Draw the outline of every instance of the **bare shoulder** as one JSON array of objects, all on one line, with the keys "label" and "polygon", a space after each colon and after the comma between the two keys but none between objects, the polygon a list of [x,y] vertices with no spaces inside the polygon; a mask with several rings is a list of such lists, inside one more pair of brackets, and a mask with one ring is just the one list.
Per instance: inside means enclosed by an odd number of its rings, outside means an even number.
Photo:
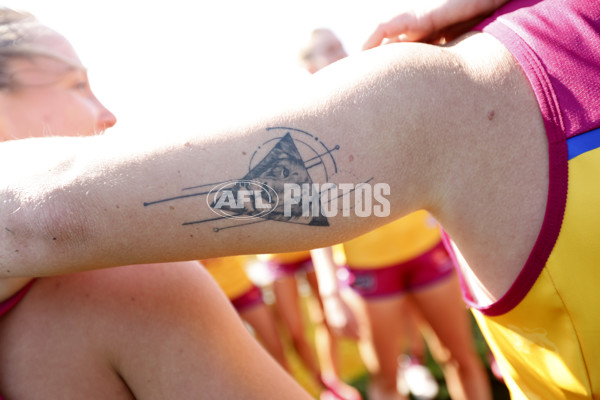
[{"label": "bare shoulder", "polygon": [[[186,398],[202,394],[212,398],[267,398],[269,393],[290,391],[289,398],[308,399],[307,395],[277,365],[248,333],[225,296],[198,262],[183,262],[128,266],[38,279],[20,305],[0,320],[0,362],[11,367],[0,379],[3,394],[15,398],[32,398],[54,393],[73,398],[90,398],[97,397],[117,399]],[[239,360],[254,360],[262,368],[255,368],[255,364]],[[226,384],[233,381],[242,383],[231,386]]]},{"label": "bare shoulder", "polygon": [[[360,132],[368,132],[369,140],[386,146],[373,146],[369,167],[376,171],[381,180],[392,183],[392,210],[398,217],[420,208],[426,208],[438,219],[457,244],[473,271],[493,296],[501,296],[510,286],[525,263],[539,233],[543,219],[548,188],[547,142],[541,115],[535,96],[524,73],[510,53],[497,39],[485,33],[471,33],[444,47],[415,43],[400,43],[383,46],[345,60],[321,75],[319,83],[323,88],[332,82],[352,82],[352,86],[343,91],[356,107],[337,120],[352,121],[352,126],[344,131],[353,138],[353,129],[360,128]],[[352,151],[366,153],[369,143],[358,142],[361,148]],[[351,74],[355,80],[340,79],[344,72]]]},{"label": "bare shoulder", "polygon": [[471,268],[493,297],[498,297],[506,292],[524,265],[540,231],[544,215],[548,188],[548,167],[547,142],[542,117],[534,94],[520,66],[502,44],[490,35],[476,32],[447,48],[462,63],[456,94],[445,101],[450,107],[442,157],[447,179],[440,186],[439,202],[433,211],[456,242]]},{"label": "bare shoulder", "polygon": [[[232,321],[232,313],[222,313],[217,320],[217,311],[228,305],[208,276],[197,263],[173,263],[120,267],[38,279],[18,306],[0,320],[0,361],[11,368],[0,380],[3,394],[18,398],[32,398],[44,393],[56,393],[74,398],[88,398],[98,396],[116,399],[152,398],[145,392],[172,389],[151,373],[165,368],[178,372],[180,380],[172,379],[173,386],[193,390],[181,382],[192,376],[202,379],[193,372],[201,368],[196,365],[187,372],[175,368],[189,365],[199,353],[189,349],[192,334],[204,339],[202,326],[212,326],[223,320]],[[170,352],[174,354],[187,345],[189,350],[176,358],[166,356]],[[166,368],[167,363],[175,360],[174,364]],[[63,367],[76,364],[77,368]]]}]

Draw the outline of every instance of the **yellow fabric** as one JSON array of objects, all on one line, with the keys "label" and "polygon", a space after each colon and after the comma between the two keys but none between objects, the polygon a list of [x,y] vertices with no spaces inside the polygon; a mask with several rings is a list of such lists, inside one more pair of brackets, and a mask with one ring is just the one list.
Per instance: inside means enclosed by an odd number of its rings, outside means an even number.
[{"label": "yellow fabric", "polygon": [[346,256],[344,250],[344,245],[345,244],[342,243],[332,246],[333,258],[336,265],[346,265],[347,261]]},{"label": "yellow fabric", "polygon": [[246,256],[232,256],[230,257],[216,258],[201,260],[202,263],[230,300],[234,299],[245,293],[254,286],[246,274],[244,267],[246,260]]},{"label": "yellow fabric", "polygon": [[371,269],[393,265],[408,261],[424,253],[434,247],[441,239],[439,228],[436,221],[425,210],[420,210],[350,241],[343,243],[343,247],[347,264],[353,268],[360,269]]},{"label": "yellow fabric", "polygon": [[598,181],[600,174],[600,149],[594,149],[569,161],[569,175],[567,203],[562,228],[555,246],[541,275],[525,298],[514,309],[503,315],[495,317],[486,317],[478,312],[474,313],[487,340],[497,357],[499,364],[507,374],[506,380],[514,399],[542,400],[553,399],[583,399],[600,398],[600,310],[597,317],[590,317],[590,313],[600,309],[600,206],[600,187]]},{"label": "yellow fabric", "polygon": [[308,259],[310,256],[310,251],[304,251],[300,252],[279,253],[275,254],[262,254],[257,256],[258,259],[262,261],[269,261],[278,262],[284,264],[290,264]]}]

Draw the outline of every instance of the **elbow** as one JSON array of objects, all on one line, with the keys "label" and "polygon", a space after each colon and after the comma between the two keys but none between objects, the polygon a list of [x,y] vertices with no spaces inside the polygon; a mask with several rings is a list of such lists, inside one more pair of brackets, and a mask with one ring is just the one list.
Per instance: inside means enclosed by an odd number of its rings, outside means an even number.
[{"label": "elbow", "polygon": [[3,238],[0,248],[2,253],[0,257],[0,277],[30,277],[50,275],[66,272],[63,268],[67,267],[73,260],[73,255],[89,241],[92,234],[88,219],[78,201],[74,200],[67,191],[56,190],[51,193],[45,193],[41,196],[33,196],[20,191],[14,191],[9,194],[3,192],[1,237]]}]

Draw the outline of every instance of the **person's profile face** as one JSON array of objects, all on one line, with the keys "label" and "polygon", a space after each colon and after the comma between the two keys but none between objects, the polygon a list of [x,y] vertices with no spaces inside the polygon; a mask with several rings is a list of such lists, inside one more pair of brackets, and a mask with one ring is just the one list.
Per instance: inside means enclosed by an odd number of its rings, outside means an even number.
[{"label": "person's profile face", "polygon": [[7,68],[10,75],[10,85],[0,93],[5,112],[0,117],[0,139],[14,139],[30,137],[55,135],[66,136],[89,135],[100,132],[116,123],[114,115],[100,103],[91,90],[86,71],[74,50],[66,39],[57,34],[37,39],[34,45],[41,52],[9,60]]},{"label": "person's profile face", "polygon": [[314,45],[311,54],[310,62],[312,66],[312,71],[313,73],[343,58],[347,57],[347,54],[340,40],[331,31],[320,31],[314,39]]}]

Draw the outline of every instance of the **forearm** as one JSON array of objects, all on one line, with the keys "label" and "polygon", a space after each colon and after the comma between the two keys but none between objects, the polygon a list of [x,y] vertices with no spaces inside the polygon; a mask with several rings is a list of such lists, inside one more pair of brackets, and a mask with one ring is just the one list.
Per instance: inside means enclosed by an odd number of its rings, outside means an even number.
[{"label": "forearm", "polygon": [[333,256],[333,251],[331,247],[321,248],[311,250],[311,256],[314,264],[315,270],[319,284],[319,294],[324,297],[339,294],[339,285],[336,271],[336,267]]},{"label": "forearm", "polygon": [[510,0],[453,0],[449,1],[445,1],[443,6],[439,8],[436,12],[431,15],[432,24],[435,32],[452,25],[472,19],[476,17],[485,15],[492,12]]},{"label": "forearm", "polygon": [[[112,136],[76,139],[46,140],[45,151],[58,153],[68,145],[76,156],[64,161],[49,160],[45,165],[38,163],[40,177],[13,182],[2,192],[2,276],[38,276],[135,263],[206,258],[233,253],[256,253],[308,249],[323,241],[334,241],[349,234],[346,225],[369,225],[367,218],[355,217],[352,191],[347,195],[350,207],[343,211],[343,198],[339,199],[339,216],[326,218],[327,225],[308,226],[310,219],[283,221],[267,217],[242,219],[222,217],[209,207],[208,193],[220,183],[245,178],[260,147],[282,136],[282,130],[268,128],[281,124],[275,122],[244,135],[230,132],[210,140],[194,137],[157,142],[145,148]],[[338,162],[336,174],[331,160],[326,160],[330,182],[354,185],[377,179],[365,171],[350,169],[342,159],[365,157],[360,152],[341,149],[351,144],[329,144],[326,138],[312,130],[312,136],[322,136],[313,148],[323,153],[327,151],[319,144],[324,142],[330,151],[337,145],[341,147],[330,155]],[[314,179],[313,183],[323,185],[326,181]],[[295,130],[305,125],[294,122]]]},{"label": "forearm", "polygon": [[[320,247],[348,239],[416,209],[429,206],[443,165],[436,166],[428,161],[438,152],[427,134],[443,117],[428,112],[439,103],[438,87],[452,77],[460,85],[449,64],[447,73],[431,73],[421,66],[447,56],[442,50],[424,45],[413,44],[391,49],[379,49],[319,75],[307,93],[298,95],[280,112],[257,116],[258,123],[237,126],[220,132],[197,129],[201,134],[168,133],[152,141],[109,135],[87,138],[51,138],[2,144],[2,153],[14,156],[2,158],[2,170],[26,170],[26,163],[19,156],[42,146],[45,153],[56,154],[21,175],[3,176],[2,193],[0,276],[37,276],[127,264],[208,258],[222,255],[288,251]],[[220,183],[247,178],[276,187],[288,182],[345,185],[345,189],[331,192],[338,195],[337,214],[321,218],[300,216],[286,219],[281,208],[267,216],[256,218],[256,212],[224,216],[215,212],[215,198],[207,202],[210,191]],[[359,216],[353,190],[360,184],[379,184],[389,185],[390,193],[371,199],[370,217]],[[299,153],[302,163],[301,167],[277,168],[279,160],[292,158]],[[292,143],[291,147],[283,144],[277,154],[272,154],[273,145],[284,139]],[[381,197],[391,201],[387,209]],[[310,181],[301,176],[307,170]]]}]

